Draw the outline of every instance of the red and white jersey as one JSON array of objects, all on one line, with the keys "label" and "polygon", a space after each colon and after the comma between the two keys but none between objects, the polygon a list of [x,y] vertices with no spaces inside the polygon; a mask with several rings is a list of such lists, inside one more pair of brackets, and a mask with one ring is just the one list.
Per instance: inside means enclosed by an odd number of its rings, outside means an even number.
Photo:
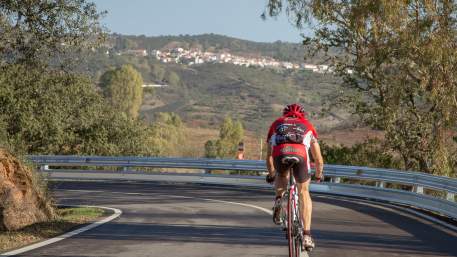
[{"label": "red and white jersey", "polygon": [[318,135],[314,127],[307,119],[292,117],[280,117],[272,123],[267,136],[267,141],[273,148],[272,156],[274,157],[282,155],[298,155],[302,157],[306,160],[308,171],[309,169],[309,149],[312,141],[317,139]]}]

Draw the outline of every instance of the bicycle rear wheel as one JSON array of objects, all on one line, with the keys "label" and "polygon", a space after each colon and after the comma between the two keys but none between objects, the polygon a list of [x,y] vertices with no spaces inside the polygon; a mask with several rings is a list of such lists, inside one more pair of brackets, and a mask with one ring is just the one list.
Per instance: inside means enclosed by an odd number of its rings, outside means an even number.
[{"label": "bicycle rear wheel", "polygon": [[293,257],[300,257],[301,255],[301,239],[300,241],[299,237],[296,237],[294,241],[295,241],[295,246],[294,244],[295,250],[295,256]]},{"label": "bicycle rear wheel", "polygon": [[294,203],[293,194],[292,195],[290,191],[288,196],[287,215],[287,235],[289,247],[289,257],[297,257],[296,252],[296,243],[294,231],[294,211],[295,211],[294,207]]},{"label": "bicycle rear wheel", "polygon": [[295,251],[296,257],[300,257],[302,252],[303,236],[300,230],[301,230],[300,210],[297,203],[295,210],[294,217],[297,219],[294,221],[295,227],[294,225],[295,233]]}]

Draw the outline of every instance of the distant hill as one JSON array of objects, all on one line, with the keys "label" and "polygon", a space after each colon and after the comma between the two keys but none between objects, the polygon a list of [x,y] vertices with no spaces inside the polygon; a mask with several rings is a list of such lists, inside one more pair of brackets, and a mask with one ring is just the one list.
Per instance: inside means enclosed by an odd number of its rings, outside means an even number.
[{"label": "distant hill", "polygon": [[234,54],[244,54],[269,56],[281,61],[285,61],[304,62],[305,56],[308,63],[317,63],[323,60],[321,56],[313,57],[306,56],[307,53],[306,48],[301,44],[292,43],[277,41],[273,43],[265,43],[249,41],[221,35],[213,34],[191,35],[169,36],[148,37],[144,36],[130,36],[115,34],[111,36],[111,45],[118,50],[130,48],[142,48],[150,51],[154,49],[160,49],[170,47],[197,48],[204,50],[217,51],[228,50]]},{"label": "distant hill", "polygon": [[150,121],[156,112],[177,112],[189,126],[208,127],[217,127],[226,114],[242,119],[248,130],[263,133],[274,118],[278,116],[285,104],[295,102],[303,103],[321,131],[348,125],[349,111],[342,109],[328,113],[322,112],[322,107],[334,104],[336,98],[341,92],[350,93],[342,89],[340,80],[330,74],[322,74],[304,70],[282,70],[254,67],[244,67],[231,64],[218,64],[208,63],[190,66],[179,64],[162,63],[150,56],[123,55],[118,53],[126,49],[146,49],[148,52],[153,49],[182,46],[187,48],[200,47],[214,51],[218,49],[226,49],[235,54],[272,56],[280,60],[301,62],[305,51],[301,45],[279,42],[273,43],[259,43],[212,34],[195,36],[178,36],[154,37],[113,35],[109,47],[113,51],[103,51],[86,56],[86,64],[80,67],[81,71],[89,73],[96,81],[107,69],[130,63],[141,73],[146,84],[169,84],[168,87],[155,88],[153,92],[145,94],[141,116]]},{"label": "distant hill", "polygon": [[195,126],[217,126],[227,114],[242,119],[249,130],[254,131],[264,130],[281,112],[284,105],[288,103],[298,102],[302,103],[321,129],[330,129],[347,123],[348,113],[345,109],[323,115],[322,109],[323,105],[333,101],[341,89],[339,80],[331,75],[314,73],[307,71],[281,72],[257,68],[249,68],[227,64],[206,64],[187,67],[180,65],[167,65],[167,70],[175,72],[180,77],[181,81],[179,85],[156,89],[154,96],[146,97],[143,106],[143,115],[147,118],[151,117],[155,112],[166,111],[176,112],[182,116],[185,121]]}]

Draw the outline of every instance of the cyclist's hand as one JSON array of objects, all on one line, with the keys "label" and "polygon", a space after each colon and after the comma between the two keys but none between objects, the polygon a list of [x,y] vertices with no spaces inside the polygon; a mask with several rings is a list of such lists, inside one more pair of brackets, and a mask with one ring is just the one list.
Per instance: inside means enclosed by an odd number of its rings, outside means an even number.
[{"label": "cyclist's hand", "polygon": [[315,177],[316,183],[319,183],[324,180],[324,177],[322,173],[320,177],[315,176],[317,177]]},{"label": "cyclist's hand", "polygon": [[272,184],[275,180],[275,176],[270,174],[270,173],[266,175],[266,182],[270,184]]}]

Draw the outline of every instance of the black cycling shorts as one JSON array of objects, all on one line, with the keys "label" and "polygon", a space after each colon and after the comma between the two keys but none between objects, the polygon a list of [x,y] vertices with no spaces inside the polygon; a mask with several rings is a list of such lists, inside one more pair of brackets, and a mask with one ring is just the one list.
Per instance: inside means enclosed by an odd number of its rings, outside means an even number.
[{"label": "black cycling shorts", "polygon": [[[289,156],[293,156],[299,158],[300,162],[293,165],[292,170],[293,168],[293,173],[295,180],[299,183],[303,183],[308,180],[310,176],[307,170],[306,164],[304,158],[298,155],[286,155]],[[289,165],[287,164],[282,163],[282,158],[286,156],[284,155],[279,155],[281,156],[274,157],[274,166],[276,171],[282,176],[287,176],[288,168]]]}]

